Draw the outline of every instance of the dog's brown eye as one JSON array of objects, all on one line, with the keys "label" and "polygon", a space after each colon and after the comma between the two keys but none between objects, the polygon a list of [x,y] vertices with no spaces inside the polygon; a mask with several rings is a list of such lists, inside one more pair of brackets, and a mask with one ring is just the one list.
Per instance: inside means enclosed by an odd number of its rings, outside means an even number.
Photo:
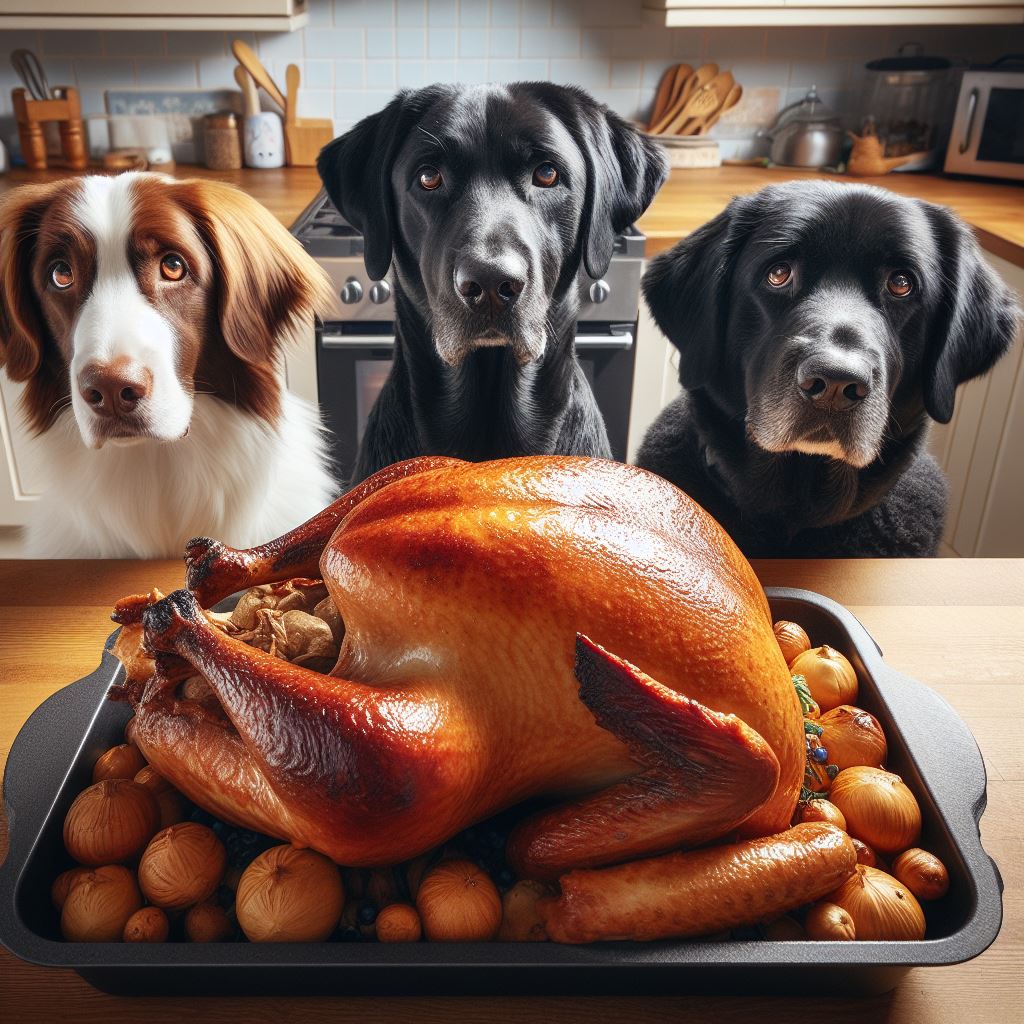
[{"label": "dog's brown eye", "polygon": [[183,258],[179,255],[175,253],[168,253],[162,259],[160,265],[160,270],[163,277],[167,280],[174,282],[180,281],[186,276],[187,270],[187,266]]},{"label": "dog's brown eye", "polygon": [[64,261],[57,261],[51,268],[50,275],[53,285],[60,290],[65,290],[71,286],[74,282],[74,274],[69,264]]},{"label": "dog's brown eye", "polygon": [[786,263],[780,263],[771,267],[767,274],[767,281],[773,287],[780,288],[786,284],[790,279],[792,275],[792,269],[790,265]]},{"label": "dog's brown eye", "polygon": [[559,176],[557,168],[551,162],[545,162],[540,164],[534,169],[533,176],[533,184],[538,187],[545,188],[549,188],[556,184]]},{"label": "dog's brown eye", "polygon": [[887,289],[892,296],[900,298],[905,297],[911,293],[914,286],[913,279],[906,273],[897,271],[889,275],[886,284]]},{"label": "dog's brown eye", "polygon": [[418,177],[418,182],[420,187],[425,190],[430,191],[436,190],[441,185],[443,180],[440,171],[433,167],[426,167],[420,170]]}]

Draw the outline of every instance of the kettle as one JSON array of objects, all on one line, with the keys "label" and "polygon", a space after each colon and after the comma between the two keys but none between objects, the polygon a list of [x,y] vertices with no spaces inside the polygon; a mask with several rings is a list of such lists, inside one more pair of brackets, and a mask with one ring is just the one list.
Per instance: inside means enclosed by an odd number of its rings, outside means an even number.
[{"label": "kettle", "polygon": [[822,101],[814,85],[802,99],[784,108],[770,129],[758,131],[758,136],[766,138],[771,142],[769,157],[772,163],[784,166],[807,168],[818,168],[837,165],[840,159],[844,138],[839,118]]}]

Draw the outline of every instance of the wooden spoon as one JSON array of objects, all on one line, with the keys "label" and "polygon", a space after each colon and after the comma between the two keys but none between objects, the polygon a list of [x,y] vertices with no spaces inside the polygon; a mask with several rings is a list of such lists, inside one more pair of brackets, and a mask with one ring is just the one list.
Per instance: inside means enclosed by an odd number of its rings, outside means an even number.
[{"label": "wooden spoon", "polygon": [[297,106],[297,97],[300,81],[300,68],[294,64],[288,64],[286,72],[287,103],[285,109],[285,123],[291,125],[296,124]]},{"label": "wooden spoon", "polygon": [[720,108],[711,115],[705,122],[697,134],[701,135],[706,134],[724,113],[736,106],[739,101],[742,97],[743,91],[742,86],[736,83],[731,90]]},{"label": "wooden spoon", "polygon": [[735,83],[732,73],[726,72],[717,75],[701,89],[692,96],[677,120],[670,129],[681,135],[693,135],[698,134],[705,121],[718,110]]},{"label": "wooden spoon", "polygon": [[671,105],[676,102],[686,82],[694,72],[689,64],[678,64],[669,68],[664,72],[657,91],[647,128],[649,132],[653,130],[653,126],[664,117]]},{"label": "wooden spoon", "polygon": [[650,131],[655,134],[671,134],[677,132],[686,116],[680,117],[693,97],[711,81],[715,78],[719,71],[718,65],[711,63],[703,66],[687,79],[679,96],[659,122]]},{"label": "wooden spoon", "polygon": [[260,105],[257,85],[255,81],[242,65],[236,65],[234,71],[234,77],[243,95],[244,115],[248,118],[260,112]]},{"label": "wooden spoon", "polygon": [[249,73],[259,86],[263,88],[284,113],[286,109],[286,101],[280,90],[262,64],[253,50],[241,40],[235,39],[232,43],[232,52],[238,61]]}]

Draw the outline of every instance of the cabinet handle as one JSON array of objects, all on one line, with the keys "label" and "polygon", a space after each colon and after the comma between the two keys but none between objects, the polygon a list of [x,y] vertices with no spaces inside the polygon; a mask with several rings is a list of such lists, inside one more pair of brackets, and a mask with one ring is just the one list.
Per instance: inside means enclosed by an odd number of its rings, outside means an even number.
[{"label": "cabinet handle", "polygon": [[968,104],[967,121],[964,134],[958,146],[959,152],[962,155],[967,152],[969,145],[978,103],[979,94],[977,88],[971,90],[969,97]]}]

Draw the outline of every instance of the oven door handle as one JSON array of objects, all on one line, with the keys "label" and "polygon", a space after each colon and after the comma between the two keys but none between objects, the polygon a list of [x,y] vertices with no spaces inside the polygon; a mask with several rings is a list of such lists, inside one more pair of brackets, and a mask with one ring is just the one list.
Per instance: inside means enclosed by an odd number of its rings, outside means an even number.
[{"label": "oven door handle", "polygon": [[[360,350],[393,348],[395,341],[394,335],[380,334],[368,334],[364,335],[322,331],[320,340],[323,347],[329,349],[345,349]],[[630,350],[635,342],[632,332],[627,331],[622,333],[602,334],[578,334],[575,339],[576,348]]]}]

